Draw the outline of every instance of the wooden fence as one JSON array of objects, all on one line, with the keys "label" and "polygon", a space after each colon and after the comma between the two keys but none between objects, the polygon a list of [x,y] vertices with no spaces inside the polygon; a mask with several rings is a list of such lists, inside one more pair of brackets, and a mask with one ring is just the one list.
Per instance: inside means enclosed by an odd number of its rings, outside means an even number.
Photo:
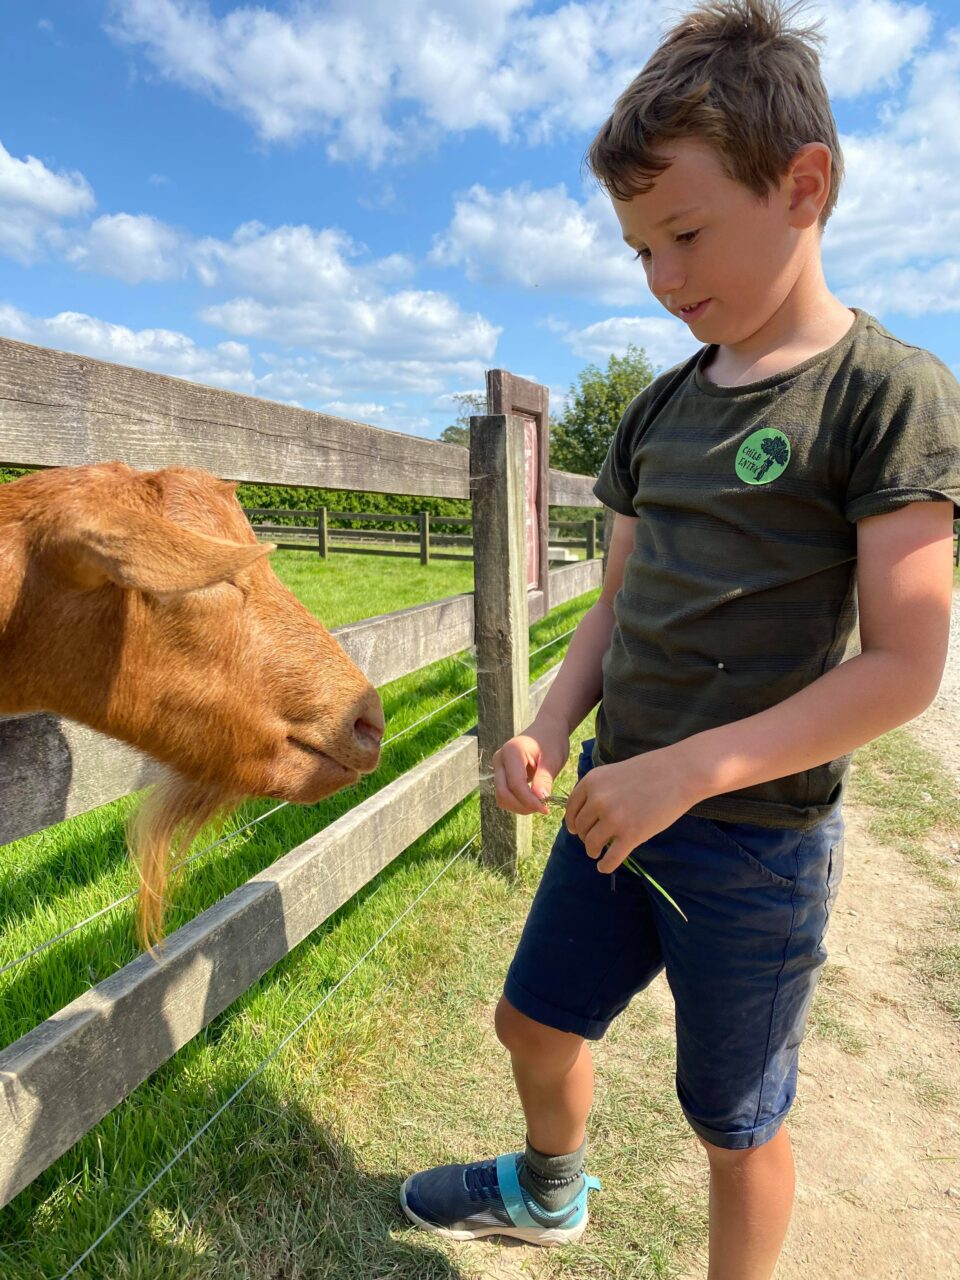
[{"label": "wooden fence", "polygon": [[[472,519],[459,516],[436,516],[425,510],[406,514],[330,511],[321,507],[312,510],[244,509],[256,533],[274,543],[282,550],[311,551],[324,560],[334,553],[380,555],[419,559],[425,566],[435,559],[473,561]],[[596,521],[550,520],[549,561],[563,560],[568,550],[584,549],[587,559],[595,559],[597,551]],[[417,523],[417,531],[335,528],[330,525],[331,520],[380,524]],[[572,528],[583,532],[583,539],[557,539],[552,536],[553,528]],[[434,532],[452,526],[471,529],[469,535]],[[392,544],[388,547],[355,545],[357,541]],[[461,552],[438,550],[447,546],[468,549]],[[415,544],[416,550],[401,549]]]},{"label": "wooden fence", "polygon": [[[600,563],[595,560],[546,571],[547,505],[598,507],[589,479],[548,470],[544,454],[547,390],[498,370],[487,375],[490,416],[473,419],[471,449],[444,444],[0,338],[0,465],[68,466],[116,458],[148,470],[174,464],[198,466],[231,480],[473,499],[476,591],[340,627],[333,634],[374,685],[381,685],[476,644],[478,656],[478,725],[290,852],[170,936],[154,957],[143,954],[0,1052],[0,1204],[6,1203],[199,1031],[476,787],[494,749],[526,723],[557,671],[528,686],[528,626],[548,609],[600,585]],[[136,790],[152,780],[152,764],[123,744],[51,715],[0,718],[0,843],[8,842]],[[529,841],[529,821],[497,809],[488,782],[481,784],[482,858],[510,873]]]}]

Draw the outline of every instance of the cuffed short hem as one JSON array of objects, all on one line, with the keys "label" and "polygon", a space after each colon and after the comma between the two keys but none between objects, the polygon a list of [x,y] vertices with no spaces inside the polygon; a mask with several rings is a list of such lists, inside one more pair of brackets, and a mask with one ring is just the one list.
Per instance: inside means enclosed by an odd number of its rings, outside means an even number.
[{"label": "cuffed short hem", "polygon": [[696,1134],[706,1142],[719,1148],[731,1150],[742,1150],[761,1146],[774,1138],[786,1119],[785,1115],[778,1116],[762,1125],[746,1130],[724,1131],[711,1128],[692,1116],[681,1104],[681,1109],[687,1121]]},{"label": "cuffed short hem", "polygon": [[503,994],[510,1004],[521,1013],[537,1022],[557,1030],[576,1034],[586,1039],[597,1040],[601,1039],[611,1024],[612,1019],[600,1020],[586,1018],[553,1005],[530,993],[513,978],[512,972],[508,972],[505,982]]}]

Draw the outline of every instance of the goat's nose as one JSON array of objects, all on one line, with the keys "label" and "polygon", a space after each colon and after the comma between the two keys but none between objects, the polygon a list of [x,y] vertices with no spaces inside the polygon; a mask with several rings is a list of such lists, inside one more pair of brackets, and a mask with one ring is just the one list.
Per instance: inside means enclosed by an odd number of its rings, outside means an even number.
[{"label": "goat's nose", "polygon": [[360,745],[367,750],[378,752],[385,730],[385,720],[381,702],[376,690],[371,687],[368,693],[357,709],[359,713],[354,723],[353,733]]},{"label": "goat's nose", "polygon": [[354,733],[363,743],[379,747],[384,733],[383,725],[375,724],[365,718],[358,718],[354,725]]}]

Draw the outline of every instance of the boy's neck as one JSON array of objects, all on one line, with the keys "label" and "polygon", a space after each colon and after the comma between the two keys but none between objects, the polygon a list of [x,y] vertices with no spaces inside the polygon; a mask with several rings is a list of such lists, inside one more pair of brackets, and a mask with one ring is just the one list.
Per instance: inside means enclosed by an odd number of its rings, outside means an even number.
[{"label": "boy's neck", "polygon": [[760,329],[742,342],[718,346],[707,364],[701,366],[701,374],[710,381],[722,386],[741,386],[784,372],[832,346],[846,334],[856,319],[854,313],[831,294],[824,283],[822,289],[812,289],[807,297],[799,281],[788,297]]}]

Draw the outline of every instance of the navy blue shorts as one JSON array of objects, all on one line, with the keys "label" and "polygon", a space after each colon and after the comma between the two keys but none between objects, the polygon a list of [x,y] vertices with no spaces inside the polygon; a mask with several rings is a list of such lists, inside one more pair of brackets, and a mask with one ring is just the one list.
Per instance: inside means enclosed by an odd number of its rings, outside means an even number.
[{"label": "navy blue shorts", "polygon": [[[826,958],[824,938],[843,868],[843,824],[839,809],[808,831],[717,821],[686,815],[634,852],[634,857],[673,897],[689,919],[687,923],[652,885],[623,866],[611,875],[600,873],[579,839],[561,825],[505,982],[504,994],[511,1005],[537,1022],[591,1039],[600,1039],[614,1018],[665,968],[676,1007],[677,1093],[686,1118],[700,1137],[721,1148],[740,1149],[760,1145],[775,1136],[795,1097],[799,1046],[819,972]],[[584,743],[577,773],[582,778],[591,766],[592,741]]]}]

